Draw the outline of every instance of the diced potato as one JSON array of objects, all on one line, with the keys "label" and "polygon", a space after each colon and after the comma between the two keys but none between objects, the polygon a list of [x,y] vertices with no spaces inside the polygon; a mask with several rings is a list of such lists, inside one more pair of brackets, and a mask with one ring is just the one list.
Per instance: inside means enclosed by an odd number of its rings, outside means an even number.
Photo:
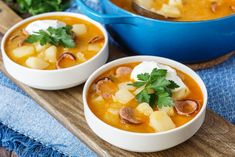
[{"label": "diced potato", "polygon": [[132,84],[132,82],[124,82],[119,84],[118,85],[119,89],[126,89],[132,91],[136,89],[134,86],[128,84]]},{"label": "diced potato", "polygon": [[145,87],[146,86],[141,86],[141,87],[137,89],[133,92],[135,96],[136,95],[139,94]]},{"label": "diced potato", "polygon": [[72,25],[72,30],[77,36],[82,35],[87,33],[87,28],[85,24],[76,24]]},{"label": "diced potato", "polygon": [[182,0],[169,0],[168,4],[174,6],[178,7],[182,7],[183,5],[183,4]]},{"label": "diced potato", "polygon": [[113,94],[112,96],[113,102],[118,102],[115,96]]},{"label": "diced potato", "polygon": [[49,47],[51,45],[47,44],[43,45],[43,46],[38,42],[34,44],[36,51],[37,53],[38,51],[38,53],[43,51]]},{"label": "diced potato", "polygon": [[161,107],[163,108],[158,108],[159,111],[164,111],[165,112],[170,116],[174,116],[175,114],[174,108],[172,107]]},{"label": "diced potato", "polygon": [[89,44],[88,47],[88,51],[98,51],[96,52],[100,51],[101,47],[102,49],[102,45],[99,43],[95,43],[93,44]]},{"label": "diced potato", "polygon": [[45,60],[49,62],[53,63],[57,61],[57,48],[54,46],[50,46],[50,47],[46,49],[44,53],[45,53]]},{"label": "diced potato", "polygon": [[121,103],[124,104],[126,104],[134,98],[134,95],[126,89],[122,89],[118,90],[115,94],[116,100]]},{"label": "diced potato", "polygon": [[116,114],[118,113],[111,109],[108,109],[103,116],[104,121],[108,123],[109,124],[118,124],[120,120],[119,118],[119,114]]},{"label": "diced potato", "polygon": [[104,100],[102,96],[97,96],[96,98],[92,99],[94,103],[97,103],[104,102]]},{"label": "diced potato", "polygon": [[42,52],[40,52],[37,56],[38,58],[45,59],[45,55],[43,50]]},{"label": "diced potato", "polygon": [[157,12],[157,13],[166,17],[175,18],[179,18],[181,15],[181,13],[178,7],[171,5],[169,5],[163,4],[162,8],[158,11]]},{"label": "diced potato", "polygon": [[35,57],[29,57],[26,61],[26,65],[31,68],[34,69],[44,69],[48,67],[49,65],[47,62],[42,59]]},{"label": "diced potato", "polygon": [[153,113],[153,109],[151,107],[148,103],[142,103],[138,105],[136,109],[137,111],[145,115],[145,116],[149,116]]},{"label": "diced potato", "polygon": [[168,116],[166,112],[162,111],[157,111],[153,112],[150,116],[150,126],[155,129],[155,130],[159,132],[168,130],[172,129],[176,127],[175,125],[169,116]]},{"label": "diced potato", "polygon": [[118,115],[119,113],[119,109],[112,108],[108,108],[107,112],[108,112],[114,115]]},{"label": "diced potato", "polygon": [[86,60],[86,59],[83,53],[79,52],[76,54],[76,55],[78,59],[82,62],[85,62]]},{"label": "diced potato", "polygon": [[35,49],[34,46],[22,46],[20,47],[19,47],[13,50],[13,54],[15,58],[21,58],[28,57],[34,54],[35,53]]},{"label": "diced potato", "polygon": [[135,2],[139,3],[137,4],[145,8],[152,8],[154,4],[154,0],[138,0]]},{"label": "diced potato", "polygon": [[188,96],[190,92],[190,90],[186,87],[176,90],[173,90],[172,93],[172,98],[175,100],[181,100]]}]

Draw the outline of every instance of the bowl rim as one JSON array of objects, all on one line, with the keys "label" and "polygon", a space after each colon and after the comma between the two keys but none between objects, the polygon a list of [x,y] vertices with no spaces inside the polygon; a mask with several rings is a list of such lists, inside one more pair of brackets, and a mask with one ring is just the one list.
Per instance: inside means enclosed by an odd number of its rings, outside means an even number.
[{"label": "bowl rim", "polygon": [[[24,19],[21,21],[12,26],[4,35],[2,39],[1,46],[1,50],[3,57],[5,56],[8,61],[15,66],[24,70],[41,73],[54,73],[67,71],[76,69],[77,68],[82,67],[88,64],[93,62],[99,56],[103,53],[106,47],[108,47],[108,34],[104,26],[92,19],[85,15],[77,13],[67,12],[52,12],[48,13],[45,13],[29,17],[29,18]],[[36,69],[32,69],[21,65],[13,61],[7,54],[5,50],[5,46],[6,40],[8,37],[12,32],[13,31],[20,26],[30,21],[35,20],[39,18],[45,17],[49,17],[52,16],[69,16],[84,20],[89,22],[96,26],[103,34],[105,38],[104,44],[102,48],[97,52],[98,53],[88,60],[82,63],[71,67],[59,69],[46,70]]]},{"label": "bowl rim", "polygon": [[199,24],[203,23],[218,22],[222,20],[229,20],[231,18],[235,18],[235,14],[233,14],[226,16],[218,18],[206,20],[192,21],[174,21],[168,20],[170,21],[165,20],[155,19],[147,17],[133,13],[122,8],[118,6],[111,2],[111,0],[104,0],[103,4],[105,1],[110,4],[117,9],[121,10],[122,12],[130,15],[134,17],[141,18],[147,20],[160,22],[164,23],[175,24]]},{"label": "bowl rim", "polygon": [[[120,133],[125,134],[136,136],[153,136],[170,134],[185,128],[197,120],[203,113],[206,109],[208,99],[208,95],[206,87],[203,81],[199,75],[190,68],[187,66],[179,62],[175,61],[174,60],[162,57],[145,55],[141,56],[142,55],[136,55],[138,56],[133,56],[120,58],[110,62],[104,65],[99,68],[94,72],[92,74],[87,80],[84,86],[83,90],[82,99],[83,97],[84,111],[84,113],[87,108],[88,112],[93,116],[91,117],[97,120],[103,125],[108,128]],[[190,74],[186,73],[196,81],[201,89],[201,90],[203,94],[203,104],[201,109],[195,117],[188,122],[176,128],[169,130],[161,132],[149,133],[141,133],[128,131],[117,128],[110,125],[106,123],[97,117],[91,110],[88,104],[87,99],[87,94],[90,87],[94,80],[104,72],[115,66],[138,61],[150,61],[152,60],[149,58],[154,58],[152,61],[161,60],[161,61],[171,63],[182,67],[187,70],[183,70],[179,68],[182,72],[188,71],[193,74]],[[160,64],[165,64],[161,62]],[[175,68],[174,65],[173,68]],[[194,75],[196,76],[191,76]]]}]

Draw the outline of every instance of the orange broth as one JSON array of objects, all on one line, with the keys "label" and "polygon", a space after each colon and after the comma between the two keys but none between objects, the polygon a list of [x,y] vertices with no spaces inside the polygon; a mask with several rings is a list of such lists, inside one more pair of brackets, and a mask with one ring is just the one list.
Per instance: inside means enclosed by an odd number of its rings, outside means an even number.
[{"label": "orange broth", "polygon": [[[125,106],[128,106],[133,108],[137,107],[138,103],[136,99],[135,98],[131,100],[128,104],[123,104],[110,100],[106,100],[102,102],[95,102],[94,99],[98,96],[96,92],[94,90],[94,86],[97,81],[103,78],[107,77],[111,77],[113,82],[117,85],[120,84],[118,83],[133,81],[130,79],[130,75],[127,77],[115,78],[115,72],[117,68],[122,66],[134,68],[135,66],[139,64],[140,63],[128,63],[130,64],[121,65],[117,67],[115,67],[109,70],[101,75],[94,81],[89,90],[87,98],[88,102],[88,104],[92,112],[100,119],[106,123],[114,127],[124,130],[132,132],[147,133],[151,133],[156,132],[153,128],[149,126],[149,117],[145,116],[141,114],[136,111],[134,112],[135,116],[142,120],[143,122],[142,124],[136,125],[125,123],[123,123],[120,119],[119,114],[116,114],[115,111],[117,111],[121,108]],[[177,127],[178,127],[188,122],[194,118],[200,110],[203,104],[203,95],[201,90],[199,86],[193,78],[179,70],[176,71],[178,75],[190,90],[190,94],[184,99],[190,99],[195,100],[198,102],[199,106],[197,111],[189,116],[185,116],[179,115],[175,112],[176,113],[175,115],[170,117]],[[107,111],[110,109],[114,110],[114,112],[115,113],[111,113]]]},{"label": "orange broth", "polygon": [[[78,52],[80,53],[84,56],[85,60],[80,60],[82,59],[77,58],[75,62],[65,58],[61,63],[61,66],[64,68],[69,67],[80,64],[88,60],[97,54],[104,44],[104,40],[97,42],[94,46],[98,49],[96,50],[88,50],[89,43],[88,45],[88,43],[93,37],[98,36],[104,36],[102,32],[98,27],[91,23],[85,20],[74,17],[68,16],[49,16],[47,17],[39,18],[26,23],[20,26],[14,30],[12,32],[9,36],[6,41],[5,48],[5,50],[8,56],[15,62],[19,64],[27,67],[26,63],[25,63],[28,57],[18,58],[14,57],[13,52],[15,48],[19,47],[19,42],[20,42],[24,41],[27,37],[23,31],[26,26],[30,23],[37,20],[56,20],[64,22],[67,25],[80,24],[84,24],[87,28],[87,33],[79,36],[76,36],[75,40],[76,46],[75,48],[65,48],[61,46],[57,46],[57,60],[61,53],[68,52],[73,53],[75,57]],[[48,67],[43,70],[52,70],[56,69],[56,63],[52,63],[50,62]],[[37,52],[30,56],[31,57],[40,57],[40,56],[39,52]],[[32,45],[34,44],[23,42],[23,45]],[[13,40],[10,39],[17,35],[19,36]]]}]

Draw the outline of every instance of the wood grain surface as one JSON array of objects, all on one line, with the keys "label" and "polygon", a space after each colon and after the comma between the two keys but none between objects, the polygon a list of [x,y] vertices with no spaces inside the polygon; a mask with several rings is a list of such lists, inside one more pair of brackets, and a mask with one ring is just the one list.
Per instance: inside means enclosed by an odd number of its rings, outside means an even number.
[{"label": "wood grain surface", "polygon": [[[235,157],[235,126],[228,122],[223,119],[213,112],[207,109],[206,119],[203,125],[199,131],[190,139],[182,144],[170,149],[164,151],[153,153],[137,153],[125,151],[121,149],[115,147],[102,140],[95,135],[88,126],[85,120],[83,112],[82,91],[83,85],[68,89],[64,90],[54,91],[47,91],[37,90],[29,87],[20,83],[9,76],[5,70],[0,58],[0,70],[10,78],[14,82],[21,88],[31,96],[35,101],[69,130],[76,136],[80,139],[92,149],[100,156],[119,156],[138,157],[142,156],[151,157],[198,157],[202,156],[209,157]],[[115,47],[111,45],[110,52],[110,56],[111,60],[120,57],[127,56]],[[0,1],[0,9],[6,12],[11,12],[7,16],[12,19],[20,19],[17,15],[13,13]],[[0,32],[4,33],[8,27],[12,25],[16,21],[1,21],[0,23],[1,27]],[[3,16],[0,12],[0,20]]]}]

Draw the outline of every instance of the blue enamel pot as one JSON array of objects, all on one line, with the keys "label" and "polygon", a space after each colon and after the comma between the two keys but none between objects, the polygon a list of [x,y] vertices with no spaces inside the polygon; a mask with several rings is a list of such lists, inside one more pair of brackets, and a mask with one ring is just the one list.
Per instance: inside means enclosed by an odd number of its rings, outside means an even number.
[{"label": "blue enamel pot", "polygon": [[122,46],[137,54],[144,55],[150,55],[166,57],[183,62],[188,63],[210,60],[235,50],[235,15],[228,16],[223,18],[212,20],[193,22],[183,22],[167,21],[152,19],[134,14],[124,10],[115,5],[108,0],[101,0],[101,5],[104,13],[98,13],[90,8],[81,0],[77,0],[78,7],[82,13],[99,22],[107,25],[111,33]]}]

